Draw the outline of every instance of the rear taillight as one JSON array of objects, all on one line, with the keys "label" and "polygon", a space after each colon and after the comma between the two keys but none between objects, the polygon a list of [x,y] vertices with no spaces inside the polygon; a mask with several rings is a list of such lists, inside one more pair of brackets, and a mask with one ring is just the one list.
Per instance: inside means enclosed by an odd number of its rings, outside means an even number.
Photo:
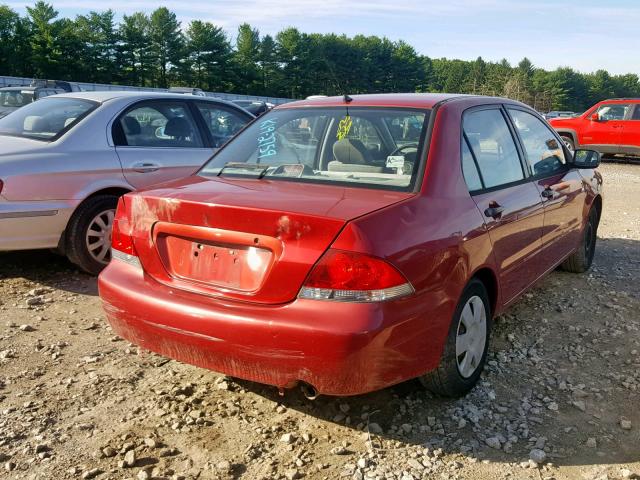
[{"label": "rear taillight", "polygon": [[408,295],[414,292],[413,288],[404,276],[393,266],[382,259],[359,253],[330,249],[325,253],[312,270],[299,293],[299,298],[360,302],[372,302],[388,300]]},{"label": "rear taillight", "polygon": [[119,201],[113,223],[111,236],[112,258],[126,262],[133,265],[140,266],[133,243],[131,224],[125,207],[125,203],[123,197]]}]

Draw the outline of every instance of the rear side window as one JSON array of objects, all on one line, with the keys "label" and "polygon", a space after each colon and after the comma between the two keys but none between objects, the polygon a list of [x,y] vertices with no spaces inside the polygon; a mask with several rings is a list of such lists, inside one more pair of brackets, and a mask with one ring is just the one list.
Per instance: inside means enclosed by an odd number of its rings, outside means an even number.
[{"label": "rear side window", "polygon": [[474,159],[479,168],[484,188],[491,188],[519,181],[525,178],[515,141],[500,109],[486,109],[467,112],[463,118],[463,131]]},{"label": "rear side window", "polygon": [[634,111],[632,115],[631,120],[640,120],[640,104],[636,104],[635,107]]},{"label": "rear side window", "polygon": [[532,114],[516,109],[508,109],[511,116],[522,141],[524,147],[527,160],[535,176],[536,175],[549,175],[563,170],[566,162],[562,147],[556,137],[546,125]]},{"label": "rear side window", "polygon": [[122,134],[114,135],[114,139],[117,145],[122,146],[151,147],[156,148],[178,147],[189,148],[199,148],[204,146],[195,122],[186,104],[175,102],[152,101],[154,102],[146,102],[127,111],[118,121]]}]

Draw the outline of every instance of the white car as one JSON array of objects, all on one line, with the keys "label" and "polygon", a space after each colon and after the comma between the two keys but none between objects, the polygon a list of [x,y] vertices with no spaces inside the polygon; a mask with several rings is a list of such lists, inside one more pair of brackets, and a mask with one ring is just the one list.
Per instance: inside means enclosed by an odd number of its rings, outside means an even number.
[{"label": "white car", "polygon": [[192,174],[224,143],[255,117],[232,103],[216,99],[179,94],[108,91],[70,93],[49,97],[30,104],[0,119],[0,251],[53,248],[67,255],[71,261],[89,273],[97,273],[110,261],[111,228],[118,197],[127,192]]}]

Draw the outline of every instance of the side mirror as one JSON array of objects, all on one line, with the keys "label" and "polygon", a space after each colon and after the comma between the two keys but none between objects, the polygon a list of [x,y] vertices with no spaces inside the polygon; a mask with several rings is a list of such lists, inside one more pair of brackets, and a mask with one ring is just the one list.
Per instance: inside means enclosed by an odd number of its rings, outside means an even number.
[{"label": "side mirror", "polygon": [[592,169],[598,167],[600,163],[601,159],[601,154],[597,151],[585,149],[576,149],[574,153],[572,164],[575,168],[588,169]]},{"label": "side mirror", "polygon": [[593,113],[591,116],[591,120],[594,121],[600,121],[600,118],[598,113]]}]

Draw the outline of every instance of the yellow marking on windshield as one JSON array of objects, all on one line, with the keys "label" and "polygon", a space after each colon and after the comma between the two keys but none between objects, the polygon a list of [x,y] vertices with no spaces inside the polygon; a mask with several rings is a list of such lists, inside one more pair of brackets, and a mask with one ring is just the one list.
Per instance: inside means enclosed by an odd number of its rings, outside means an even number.
[{"label": "yellow marking on windshield", "polygon": [[346,138],[352,126],[352,120],[350,116],[346,115],[339,123],[336,137],[339,140]]}]

